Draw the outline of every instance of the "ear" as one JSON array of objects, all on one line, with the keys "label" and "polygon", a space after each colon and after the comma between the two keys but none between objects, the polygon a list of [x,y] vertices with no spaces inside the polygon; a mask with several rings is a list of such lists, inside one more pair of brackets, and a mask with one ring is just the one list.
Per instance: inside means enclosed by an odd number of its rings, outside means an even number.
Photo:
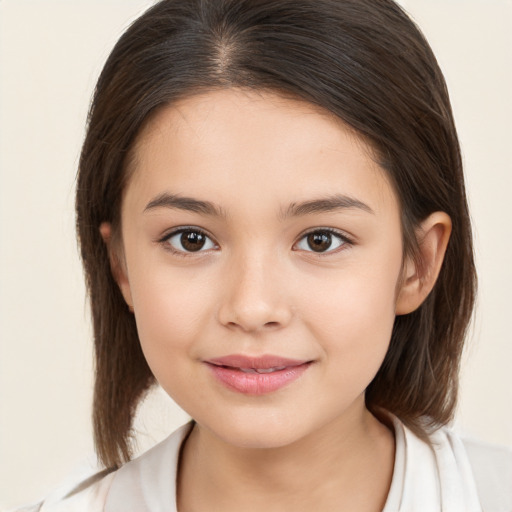
[{"label": "ear", "polygon": [[126,270],[126,265],[124,261],[124,258],[120,257],[119,249],[112,240],[112,228],[110,222],[103,222],[100,226],[99,230],[108,252],[112,274],[119,287],[122,294],[128,306],[129,310],[133,312],[133,304],[130,286]]},{"label": "ear", "polygon": [[422,222],[417,232],[417,236],[419,248],[419,256],[418,263],[409,257],[405,262],[400,286],[396,303],[396,315],[402,315],[407,314],[415,310],[421,305],[433,288],[438,277],[444,258],[452,227],[451,218],[444,212],[435,212]]}]

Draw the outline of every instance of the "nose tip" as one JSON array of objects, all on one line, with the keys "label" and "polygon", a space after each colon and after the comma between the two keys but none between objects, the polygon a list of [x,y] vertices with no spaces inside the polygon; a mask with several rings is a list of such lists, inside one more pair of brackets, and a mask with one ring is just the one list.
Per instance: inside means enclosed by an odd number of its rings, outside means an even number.
[{"label": "nose tip", "polygon": [[287,302],[283,288],[273,274],[273,272],[263,273],[260,267],[257,271],[249,272],[246,267],[246,273],[235,272],[232,277],[231,284],[226,285],[225,294],[219,308],[219,321],[225,326],[231,329],[238,329],[248,333],[261,330],[274,330],[286,326],[290,321],[292,315],[290,306]]},{"label": "nose tip", "polygon": [[[231,315],[228,312],[225,316],[226,320],[222,322],[222,313],[221,316],[221,322],[229,328],[234,329],[239,329],[245,332],[253,332],[261,330],[269,330],[278,329],[287,324],[284,314],[280,314],[276,311],[271,312],[262,310],[258,311],[254,309],[235,312]],[[269,318],[275,318],[272,320],[266,320]]]}]

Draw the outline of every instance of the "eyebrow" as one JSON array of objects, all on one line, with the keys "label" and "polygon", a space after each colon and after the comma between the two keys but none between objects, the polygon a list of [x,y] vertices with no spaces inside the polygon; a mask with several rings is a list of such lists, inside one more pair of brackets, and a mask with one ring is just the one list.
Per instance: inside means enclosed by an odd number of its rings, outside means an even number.
[{"label": "eyebrow", "polygon": [[[375,213],[370,206],[359,200],[349,196],[337,194],[328,197],[297,203],[291,203],[286,210],[282,210],[280,216],[282,220],[291,217],[303,216],[311,214],[335,211],[349,209],[358,209],[373,214]],[[144,212],[150,211],[157,208],[165,208],[178,209],[218,217],[226,217],[225,212],[219,207],[213,203],[192,198],[167,193],[163,193],[152,200],[145,207]]]},{"label": "eyebrow", "polygon": [[210,202],[168,193],[163,193],[152,200],[146,205],[144,212],[150,211],[157,208],[168,208],[194,212],[212,216],[225,217],[225,214],[221,208]]},{"label": "eyebrow", "polygon": [[346,195],[337,194],[319,199],[312,200],[299,203],[292,203],[287,209],[280,214],[283,219],[294,216],[301,216],[318,213],[329,212],[348,209],[358,209],[371,214],[375,213],[371,207],[365,203],[355,198]]}]

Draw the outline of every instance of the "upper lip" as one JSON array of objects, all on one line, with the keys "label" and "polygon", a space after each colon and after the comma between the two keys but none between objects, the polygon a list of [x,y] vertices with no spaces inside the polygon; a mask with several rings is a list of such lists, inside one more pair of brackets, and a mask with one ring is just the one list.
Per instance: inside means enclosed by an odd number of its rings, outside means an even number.
[{"label": "upper lip", "polygon": [[218,366],[224,366],[236,368],[242,368],[265,369],[298,366],[310,362],[309,360],[301,360],[286,358],[274,355],[249,356],[238,354],[234,354],[217,358],[209,359],[204,362]]}]

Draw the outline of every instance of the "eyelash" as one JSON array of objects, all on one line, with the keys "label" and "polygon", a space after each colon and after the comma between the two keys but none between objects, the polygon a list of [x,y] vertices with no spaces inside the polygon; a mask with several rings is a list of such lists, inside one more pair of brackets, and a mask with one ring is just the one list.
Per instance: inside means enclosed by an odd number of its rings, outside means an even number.
[{"label": "eyelash", "polygon": [[345,234],[335,229],[331,228],[325,228],[315,228],[308,231],[302,234],[294,245],[294,247],[307,237],[312,234],[328,234],[338,239],[342,243],[336,248],[321,252],[312,250],[306,251],[314,254],[318,257],[325,257],[329,255],[335,254],[353,245],[354,245],[354,241]]},{"label": "eyelash", "polygon": [[[213,248],[217,248],[219,246],[208,233],[202,229],[192,226],[186,226],[173,230],[157,241],[163,245],[165,249],[180,257],[189,257],[192,255],[207,252]],[[311,252],[317,256],[321,257],[337,253],[343,250],[348,246],[351,246],[355,243],[346,235],[332,228],[314,228],[302,234],[293,245],[293,250],[301,250],[294,248],[309,235],[316,234],[326,234],[333,236],[339,240],[340,245],[333,250],[329,249],[325,251],[314,251],[313,249],[305,252]],[[211,242],[214,246],[202,251],[202,247],[197,251],[189,251],[177,249],[169,243],[169,239],[187,232],[194,233],[203,236]]]},{"label": "eyelash", "polygon": [[184,226],[186,227],[181,227],[170,232],[163,236],[158,242],[164,246],[165,250],[169,251],[175,255],[182,257],[189,257],[192,255],[209,251],[211,249],[204,250],[192,251],[180,250],[173,247],[169,242],[170,239],[176,236],[187,232],[194,233],[204,236],[207,239],[216,247],[218,247],[217,243],[213,239],[207,232],[202,229],[192,226]]}]

